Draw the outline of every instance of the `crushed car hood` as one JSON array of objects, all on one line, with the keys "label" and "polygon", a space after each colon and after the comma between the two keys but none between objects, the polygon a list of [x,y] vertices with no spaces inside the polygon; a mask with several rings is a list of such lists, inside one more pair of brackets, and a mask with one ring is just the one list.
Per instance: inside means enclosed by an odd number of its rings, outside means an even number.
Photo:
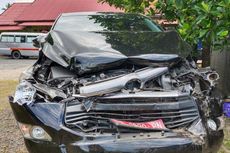
[{"label": "crushed car hood", "polygon": [[42,52],[49,58],[53,61],[65,67],[75,71],[80,75],[86,73],[91,72],[95,72],[112,68],[116,67],[128,62],[129,63],[140,65],[151,65],[151,62],[155,66],[161,66],[166,63],[169,64],[178,61],[179,57],[184,57],[188,55],[191,50],[189,45],[182,40],[176,32],[129,32],[100,32],[70,31],[62,31],[52,30],[46,38],[46,41],[43,45]]}]

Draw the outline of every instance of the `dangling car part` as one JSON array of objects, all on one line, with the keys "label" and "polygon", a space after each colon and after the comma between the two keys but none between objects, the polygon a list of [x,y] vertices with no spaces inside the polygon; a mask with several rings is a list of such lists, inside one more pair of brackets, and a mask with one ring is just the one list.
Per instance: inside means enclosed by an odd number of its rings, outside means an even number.
[{"label": "dangling car part", "polygon": [[216,89],[216,85],[219,78],[218,74],[210,68],[198,69],[190,56],[191,47],[181,39],[176,32],[165,32],[149,18],[136,14],[114,13],[68,13],[60,16],[51,30],[47,35],[34,41],[35,45],[41,47],[38,61],[28,70],[24,72],[20,78],[20,82],[13,97],[10,97],[10,103],[29,152],[34,153],[117,153],[217,153],[223,139],[223,128],[224,122],[221,109],[222,101]]},{"label": "dangling car part", "polygon": [[109,93],[118,91],[124,88],[128,82],[134,80],[140,82],[140,87],[143,87],[146,82],[152,79],[156,78],[160,76],[168,71],[168,69],[167,67],[163,67],[161,68],[147,68],[143,70],[139,70],[136,72],[112,79],[101,82],[100,83],[92,84],[85,86],[79,88],[80,92],[80,95],[85,96],[92,96],[101,95]]}]

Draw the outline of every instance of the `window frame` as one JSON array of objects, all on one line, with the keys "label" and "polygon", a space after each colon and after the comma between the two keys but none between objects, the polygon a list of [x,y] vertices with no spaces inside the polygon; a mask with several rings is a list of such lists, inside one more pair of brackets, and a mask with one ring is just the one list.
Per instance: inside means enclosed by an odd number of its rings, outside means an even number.
[{"label": "window frame", "polygon": [[[27,35],[15,35],[14,40],[15,38],[15,43],[28,43],[26,42],[27,38]],[[25,42],[20,42],[16,42],[16,37],[25,37]],[[21,41],[21,39],[19,40]]]},{"label": "window frame", "polygon": [[[15,36],[16,35],[1,35],[1,43],[15,43]],[[7,41],[2,41],[2,37],[4,36],[7,37],[12,36],[11,37],[13,36],[13,40],[14,40],[13,42],[9,42],[9,39],[7,38]]]},{"label": "window frame", "polygon": [[33,37],[35,38],[31,40],[33,40],[37,38],[39,36],[37,35],[38,36],[34,35],[27,35],[26,38],[26,43],[33,43],[33,41],[29,42],[28,41],[28,37]]}]

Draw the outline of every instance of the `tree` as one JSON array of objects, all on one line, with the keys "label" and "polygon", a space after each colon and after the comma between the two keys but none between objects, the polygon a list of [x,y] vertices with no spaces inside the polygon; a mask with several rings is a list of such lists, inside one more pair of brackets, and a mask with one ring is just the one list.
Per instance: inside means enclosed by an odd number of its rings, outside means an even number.
[{"label": "tree", "polygon": [[226,43],[230,28],[230,0],[177,0],[124,0],[98,0],[103,3],[105,2],[116,7],[123,9],[128,12],[142,13],[148,15],[153,15],[157,12],[162,14],[166,19],[171,20],[179,20],[179,25],[177,28],[177,30],[186,41],[193,45],[197,44],[198,40],[202,40],[204,48],[202,57],[203,61],[203,66],[210,66],[210,58],[211,52],[214,46],[218,44],[224,44]]},{"label": "tree", "polygon": [[7,3],[4,8],[1,9],[4,10],[4,11],[11,7],[11,4],[9,3]]}]

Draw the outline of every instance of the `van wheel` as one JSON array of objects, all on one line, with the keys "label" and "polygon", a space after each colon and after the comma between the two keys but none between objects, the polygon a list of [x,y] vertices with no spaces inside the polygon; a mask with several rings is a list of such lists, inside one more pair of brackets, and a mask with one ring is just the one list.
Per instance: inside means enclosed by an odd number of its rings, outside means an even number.
[{"label": "van wheel", "polygon": [[21,57],[21,53],[18,51],[14,51],[11,53],[11,57],[14,59],[20,59]]}]

